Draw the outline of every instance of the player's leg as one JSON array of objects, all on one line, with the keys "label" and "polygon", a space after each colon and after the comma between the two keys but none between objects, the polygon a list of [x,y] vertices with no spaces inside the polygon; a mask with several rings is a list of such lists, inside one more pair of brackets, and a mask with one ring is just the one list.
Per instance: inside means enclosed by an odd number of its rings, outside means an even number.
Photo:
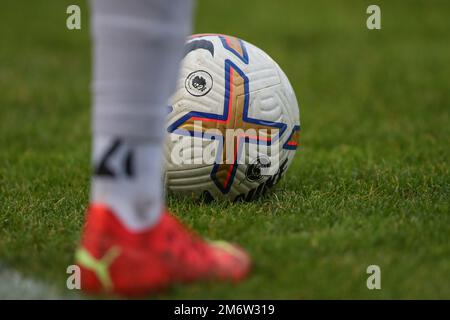
[{"label": "player's leg", "polygon": [[162,197],[161,167],[163,152],[164,121],[167,101],[174,87],[183,45],[191,24],[191,0],[92,0],[92,28],[94,52],[93,111],[93,129],[94,133],[91,202],[88,212],[81,246],[76,255],[77,262],[82,269],[82,288],[91,292],[103,290],[124,294],[138,294],[162,288],[174,282],[207,279],[239,280],[248,272],[249,259],[242,250],[227,244],[208,244],[189,232],[169,214],[165,212]]},{"label": "player's leg", "polygon": [[192,1],[188,0],[92,0],[92,28],[94,52],[93,70],[93,121],[94,141],[93,158],[94,172],[91,197],[93,202],[105,203],[118,214],[123,222],[132,230],[144,229],[156,223],[162,210],[162,192],[160,180],[162,157],[162,146],[164,130],[164,120],[167,109],[168,98],[174,88],[185,38],[191,29]]}]

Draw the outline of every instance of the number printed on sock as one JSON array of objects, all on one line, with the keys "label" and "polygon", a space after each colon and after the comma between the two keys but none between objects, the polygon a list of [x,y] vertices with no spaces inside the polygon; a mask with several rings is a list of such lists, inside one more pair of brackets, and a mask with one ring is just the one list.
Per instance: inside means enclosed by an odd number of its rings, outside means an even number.
[{"label": "number printed on sock", "polygon": [[[125,145],[120,139],[114,139],[108,149],[107,147],[105,154],[101,158],[98,164],[95,165],[94,174],[97,176],[109,177],[114,178],[119,175],[123,175],[129,177],[134,177],[133,150]],[[118,160],[114,159],[116,157],[120,158]]]}]

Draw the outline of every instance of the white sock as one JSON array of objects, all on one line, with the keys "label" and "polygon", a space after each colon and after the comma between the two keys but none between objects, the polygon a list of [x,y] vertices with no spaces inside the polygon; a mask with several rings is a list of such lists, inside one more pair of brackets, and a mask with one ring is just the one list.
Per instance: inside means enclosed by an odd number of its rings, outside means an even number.
[{"label": "white sock", "polygon": [[163,210],[162,189],[162,167],[164,128],[167,102],[176,84],[179,62],[181,58],[185,39],[190,30],[192,2],[187,0],[92,0],[92,30],[94,51],[93,110],[93,129],[94,133],[93,158],[94,175],[92,179],[91,202],[104,204],[111,208],[128,228],[135,231],[146,229],[156,223]]},{"label": "white sock", "polygon": [[131,230],[138,230],[150,226],[157,222],[163,209],[162,194],[161,167],[162,154],[160,145],[151,143],[137,143],[107,136],[97,134],[94,140],[94,176],[92,180],[92,202],[107,204]]}]

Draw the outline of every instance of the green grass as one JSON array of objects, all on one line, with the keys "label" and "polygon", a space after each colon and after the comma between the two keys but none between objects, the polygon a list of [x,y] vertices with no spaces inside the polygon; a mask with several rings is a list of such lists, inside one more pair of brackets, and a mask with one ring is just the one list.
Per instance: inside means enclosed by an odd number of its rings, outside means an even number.
[{"label": "green grass", "polygon": [[[207,237],[237,241],[249,250],[254,259],[253,273],[248,280],[236,287],[220,284],[199,284],[174,288],[159,297],[166,298],[450,298],[450,214],[449,210],[450,106],[450,25],[448,1],[377,1],[382,10],[382,31],[368,31],[365,25],[367,1],[236,1],[203,1],[198,2],[195,32],[217,32],[239,36],[266,50],[281,66],[290,78],[301,104],[302,137],[295,161],[273,195],[254,203],[226,204],[200,204],[169,199],[168,205],[182,220]],[[71,264],[88,198],[90,141],[90,49],[87,6],[85,2],[54,0],[37,1],[9,0],[0,5],[0,239],[0,259],[27,275],[49,282],[65,290],[66,266]],[[81,3],[83,18],[83,31],[68,31],[65,27],[65,9],[69,3]],[[366,266],[378,264],[382,271],[382,290],[369,291],[366,287]]]}]

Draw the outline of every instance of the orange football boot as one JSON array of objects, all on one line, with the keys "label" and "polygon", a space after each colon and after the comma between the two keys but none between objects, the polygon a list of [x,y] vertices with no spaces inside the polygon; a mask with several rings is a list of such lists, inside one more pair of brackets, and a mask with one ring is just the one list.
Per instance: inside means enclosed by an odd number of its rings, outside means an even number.
[{"label": "orange football boot", "polygon": [[109,208],[100,204],[94,204],[89,207],[80,248],[76,251],[76,262],[81,270],[81,288],[88,293],[109,293],[127,296],[137,296],[157,292],[175,283],[186,283],[203,280],[214,280],[236,282],[243,279],[248,273],[250,268],[250,259],[246,252],[237,246],[222,241],[212,242],[206,242],[180,224],[178,220],[167,212],[163,213],[158,223],[147,230],[136,232],[129,231]]}]

